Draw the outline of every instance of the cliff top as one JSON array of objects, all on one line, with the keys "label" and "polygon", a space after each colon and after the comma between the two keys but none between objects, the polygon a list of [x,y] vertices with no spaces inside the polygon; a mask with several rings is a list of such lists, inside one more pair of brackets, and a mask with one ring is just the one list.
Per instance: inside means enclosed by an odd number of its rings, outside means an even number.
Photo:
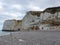
[{"label": "cliff top", "polygon": [[41,11],[30,11],[26,13],[30,14],[29,13],[33,15],[34,16],[41,16],[39,15],[43,12]]},{"label": "cliff top", "polygon": [[60,6],[58,7],[51,7],[47,8],[42,12],[47,12],[53,14],[56,12],[60,12]]}]

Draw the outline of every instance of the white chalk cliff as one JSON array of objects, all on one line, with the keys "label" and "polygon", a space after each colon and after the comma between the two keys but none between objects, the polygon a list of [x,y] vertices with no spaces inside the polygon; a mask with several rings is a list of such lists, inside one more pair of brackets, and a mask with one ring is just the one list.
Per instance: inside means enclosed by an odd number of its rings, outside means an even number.
[{"label": "white chalk cliff", "polygon": [[51,8],[47,8],[43,11],[28,11],[24,18],[23,17],[22,21],[18,22],[20,21],[17,22],[17,20],[7,20],[5,21],[3,26],[3,30],[20,30],[18,29],[25,30],[29,30],[27,29],[36,30],[57,30],[58,29],[59,31],[60,27],[60,7],[49,7]]},{"label": "white chalk cliff", "polygon": [[21,30],[22,26],[21,28],[21,22],[23,21],[19,20],[6,20],[3,25],[3,29],[1,30],[8,31],[14,31]]},{"label": "white chalk cliff", "polygon": [[26,16],[24,17],[22,21],[22,25],[23,29],[27,29],[36,30],[59,30],[60,28],[60,7],[49,7],[51,8],[47,8],[43,11],[31,11],[27,12]]}]

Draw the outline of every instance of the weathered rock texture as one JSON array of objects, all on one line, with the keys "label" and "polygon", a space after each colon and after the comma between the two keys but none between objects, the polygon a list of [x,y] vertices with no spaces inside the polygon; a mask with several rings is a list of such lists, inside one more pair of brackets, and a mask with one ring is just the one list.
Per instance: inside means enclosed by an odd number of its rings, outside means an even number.
[{"label": "weathered rock texture", "polygon": [[28,29],[39,30],[37,29],[42,30],[57,30],[58,29],[59,31],[60,27],[60,7],[50,7],[52,8],[48,8],[43,11],[31,11],[27,12],[26,16],[24,17],[22,21],[22,25],[23,29]]},{"label": "weathered rock texture", "polygon": [[48,8],[43,11],[28,11],[24,18],[23,17],[22,21],[18,20],[6,20],[4,23],[3,30],[21,30],[19,29],[25,30],[29,30],[27,29],[32,30],[59,30],[60,28],[60,7],[50,7],[52,8]]},{"label": "weathered rock texture", "polygon": [[3,30],[8,31],[15,31],[23,29],[22,28],[22,21],[20,20],[7,20],[4,22],[3,29]]}]

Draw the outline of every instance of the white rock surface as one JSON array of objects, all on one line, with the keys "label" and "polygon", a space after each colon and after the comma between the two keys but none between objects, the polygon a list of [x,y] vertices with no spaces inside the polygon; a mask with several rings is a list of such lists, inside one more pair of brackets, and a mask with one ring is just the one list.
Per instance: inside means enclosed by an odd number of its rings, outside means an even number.
[{"label": "white rock surface", "polygon": [[[29,11],[26,13],[25,17],[22,19],[22,22],[21,21],[20,22],[16,20],[7,20],[4,22],[4,25],[3,25],[3,30],[20,30],[21,28],[22,30],[28,30],[28,29],[32,29],[33,28],[34,31],[38,27],[39,30],[42,30],[43,27],[43,30],[47,30],[48,29],[48,30],[55,30],[55,29],[57,30],[60,29],[60,24],[59,24],[59,26],[56,25],[56,26],[52,26],[51,23],[48,23],[48,24],[43,24],[41,23],[42,21],[54,20],[55,21],[55,20],[59,20],[58,22],[60,23],[59,21],[60,21],[60,7],[52,7],[52,8],[47,8],[46,10],[43,11]],[[56,21],[57,22],[57,21]],[[53,24],[53,23],[52,24]]]},{"label": "white rock surface", "polygon": [[20,30],[22,28],[21,25],[22,22],[19,20],[6,20],[3,25],[3,29],[1,30],[6,30],[8,31],[11,30],[9,31],[14,30]]}]

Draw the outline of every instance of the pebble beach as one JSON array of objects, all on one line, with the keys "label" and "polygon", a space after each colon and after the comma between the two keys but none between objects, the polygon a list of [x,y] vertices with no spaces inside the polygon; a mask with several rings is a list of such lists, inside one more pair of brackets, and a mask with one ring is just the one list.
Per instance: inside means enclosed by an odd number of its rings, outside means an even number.
[{"label": "pebble beach", "polygon": [[17,32],[11,32],[10,34],[2,36],[0,36],[0,45],[60,45],[60,32],[58,31],[19,31]]}]

